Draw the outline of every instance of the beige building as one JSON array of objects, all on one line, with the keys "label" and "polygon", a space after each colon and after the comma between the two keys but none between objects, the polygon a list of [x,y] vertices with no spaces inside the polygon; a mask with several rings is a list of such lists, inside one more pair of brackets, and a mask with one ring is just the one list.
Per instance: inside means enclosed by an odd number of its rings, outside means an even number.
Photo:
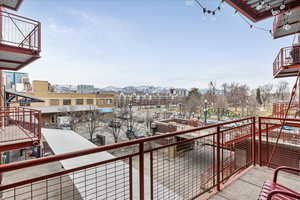
[{"label": "beige building", "polygon": [[44,100],[46,102],[31,103],[31,107],[42,111],[43,122],[45,123],[52,124],[56,123],[57,116],[62,116],[64,112],[68,112],[72,111],[76,112],[83,111],[87,111],[91,109],[108,110],[113,110],[114,106],[115,98],[114,94],[97,94],[95,93],[91,94],[69,93],[58,93],[52,92],[52,88],[48,81],[39,81],[35,80],[32,84],[32,91],[25,93],[25,95]]}]

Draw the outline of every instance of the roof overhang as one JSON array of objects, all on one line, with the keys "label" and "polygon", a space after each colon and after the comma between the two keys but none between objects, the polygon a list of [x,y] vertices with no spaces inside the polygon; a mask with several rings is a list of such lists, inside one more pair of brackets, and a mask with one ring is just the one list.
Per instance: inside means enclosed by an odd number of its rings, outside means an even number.
[{"label": "roof overhang", "polygon": [[[266,6],[259,10],[257,8],[260,2],[260,0],[225,0],[225,3],[226,2],[231,6],[250,20],[254,22],[257,22],[273,16],[271,11],[272,9],[276,10],[280,10],[279,8],[281,5],[283,1],[281,0],[264,0],[265,4],[263,5],[270,5],[270,7],[266,7]],[[286,11],[287,9],[290,10],[296,8],[300,6],[300,1],[298,0],[286,0],[285,3],[285,9],[281,10],[282,13]]]},{"label": "roof overhang", "polygon": [[8,105],[16,103],[32,103],[41,102],[45,102],[44,100],[36,98],[22,94],[16,92],[5,90],[5,94],[6,104]]},{"label": "roof overhang", "polygon": [[23,1],[24,0],[0,0],[0,7],[2,6],[8,9],[15,10],[15,11],[19,9],[20,6]]}]

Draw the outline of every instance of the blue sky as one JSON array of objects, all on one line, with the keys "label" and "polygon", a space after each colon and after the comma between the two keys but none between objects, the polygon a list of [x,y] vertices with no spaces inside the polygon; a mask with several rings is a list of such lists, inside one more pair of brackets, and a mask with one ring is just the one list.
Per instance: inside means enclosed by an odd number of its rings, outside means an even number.
[{"label": "blue sky", "polygon": [[[25,0],[18,13],[38,20],[42,22],[43,31],[42,58],[27,67],[22,71],[29,72],[32,80],[47,80],[52,83],[67,84],[93,84],[98,87],[110,86],[147,85],[183,87],[188,88],[195,87],[206,88],[210,79],[219,83],[236,81],[248,84],[253,88],[268,82],[275,82],[272,77],[272,64],[280,48],[291,45],[293,38],[287,37],[283,39],[273,40],[268,33],[256,30],[252,31],[238,16],[233,16],[234,10],[227,5],[222,9],[221,14],[216,16],[216,21],[211,16],[204,19],[200,9],[195,3],[191,5],[184,0],[45,0]],[[215,8],[220,0],[198,0],[209,8]],[[257,24],[270,29],[272,24],[272,19]]]}]

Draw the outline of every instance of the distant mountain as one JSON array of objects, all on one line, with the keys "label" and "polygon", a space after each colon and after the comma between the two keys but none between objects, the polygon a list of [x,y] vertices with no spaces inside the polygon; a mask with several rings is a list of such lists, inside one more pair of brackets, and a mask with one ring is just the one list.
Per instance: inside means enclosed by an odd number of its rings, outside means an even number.
[{"label": "distant mountain", "polygon": [[110,91],[115,92],[134,93],[136,92],[137,93],[169,93],[170,89],[170,88],[150,86],[143,85],[141,86],[127,86],[122,88],[111,86],[109,86],[104,88],[98,89],[101,91],[106,92]]},{"label": "distant mountain", "polygon": [[122,90],[122,88],[112,86],[108,86],[104,88],[99,89],[101,90],[99,91],[106,91],[109,92],[107,91],[117,92],[121,92]]},{"label": "distant mountain", "polygon": [[[126,93],[139,93],[158,94],[156,93],[165,94],[170,93],[170,91],[171,87],[160,87],[154,86],[142,85],[140,86],[131,86],[121,87],[109,86],[102,88],[95,88],[95,91],[100,92],[106,93],[109,92],[113,92],[117,93],[121,92]],[[54,84],[54,91],[57,92],[64,93],[73,92],[71,93],[76,92],[77,88],[77,86],[75,85],[60,85],[56,84],[55,86]],[[186,90],[184,89],[179,89],[182,90]]]}]

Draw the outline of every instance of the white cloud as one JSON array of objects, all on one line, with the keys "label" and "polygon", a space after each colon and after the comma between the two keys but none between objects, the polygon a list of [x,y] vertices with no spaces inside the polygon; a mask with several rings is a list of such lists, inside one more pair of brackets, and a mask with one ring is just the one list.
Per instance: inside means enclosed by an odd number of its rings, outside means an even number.
[{"label": "white cloud", "polygon": [[49,30],[53,33],[73,33],[75,30],[71,27],[65,25],[59,24],[54,21],[54,19],[50,18],[48,20],[48,26]]},{"label": "white cloud", "polygon": [[185,5],[188,6],[193,6],[194,2],[193,0],[185,0]]}]

